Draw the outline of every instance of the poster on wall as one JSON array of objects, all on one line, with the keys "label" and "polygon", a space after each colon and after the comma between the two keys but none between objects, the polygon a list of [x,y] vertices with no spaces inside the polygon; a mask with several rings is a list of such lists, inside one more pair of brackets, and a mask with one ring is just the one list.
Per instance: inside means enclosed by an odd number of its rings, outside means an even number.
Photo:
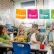
[{"label": "poster on wall", "polygon": [[28,9],[27,11],[27,15],[28,19],[38,19],[38,10],[36,9]]},{"label": "poster on wall", "polygon": [[54,9],[52,9],[51,12],[51,18],[54,19]]},{"label": "poster on wall", "polygon": [[39,18],[42,19],[50,19],[50,10],[46,9],[40,9],[39,12]]},{"label": "poster on wall", "polygon": [[26,19],[26,9],[16,9],[16,18],[21,19]]}]

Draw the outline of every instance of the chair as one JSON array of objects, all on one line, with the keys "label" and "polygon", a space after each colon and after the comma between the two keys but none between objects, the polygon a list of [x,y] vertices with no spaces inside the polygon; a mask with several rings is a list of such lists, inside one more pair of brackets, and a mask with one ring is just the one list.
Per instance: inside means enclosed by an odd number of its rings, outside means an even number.
[{"label": "chair", "polygon": [[17,42],[13,42],[13,46],[14,54],[31,54],[30,45],[26,43]]}]

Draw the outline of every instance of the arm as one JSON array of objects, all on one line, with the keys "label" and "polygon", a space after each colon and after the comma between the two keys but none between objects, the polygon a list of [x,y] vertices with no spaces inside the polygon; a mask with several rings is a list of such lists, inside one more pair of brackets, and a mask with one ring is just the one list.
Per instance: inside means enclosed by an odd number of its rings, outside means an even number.
[{"label": "arm", "polygon": [[5,34],[6,41],[7,40],[9,40],[9,42],[13,42],[14,40],[15,39],[11,40],[8,34]]},{"label": "arm", "polygon": [[48,42],[48,45],[52,46],[53,44],[53,42]]},{"label": "arm", "polygon": [[42,43],[45,43],[47,39],[47,35],[42,37],[44,37],[44,41],[43,39]]},{"label": "arm", "polygon": [[10,40],[10,39],[9,35],[5,33],[4,36],[4,37],[6,40]]},{"label": "arm", "polygon": [[52,32],[49,32],[48,37],[48,44],[51,45],[53,44],[53,36]]},{"label": "arm", "polygon": [[40,37],[36,37],[39,35],[35,36],[37,35],[32,35],[31,38],[31,42],[39,44],[42,42],[39,41]]},{"label": "arm", "polygon": [[38,44],[41,44],[41,42],[36,40],[37,41],[33,40],[31,41]]},{"label": "arm", "polygon": [[6,40],[2,38],[0,38],[0,42],[5,43],[9,43],[9,40]]}]

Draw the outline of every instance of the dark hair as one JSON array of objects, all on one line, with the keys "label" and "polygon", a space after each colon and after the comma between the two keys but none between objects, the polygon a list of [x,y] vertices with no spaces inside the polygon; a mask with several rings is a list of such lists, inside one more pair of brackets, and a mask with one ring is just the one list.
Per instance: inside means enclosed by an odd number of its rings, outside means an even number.
[{"label": "dark hair", "polygon": [[32,27],[37,27],[38,29],[38,24],[32,24]]},{"label": "dark hair", "polygon": [[5,26],[6,25],[0,25],[0,35],[4,34],[3,33],[2,31]]},{"label": "dark hair", "polygon": [[40,29],[37,30],[40,32]]}]

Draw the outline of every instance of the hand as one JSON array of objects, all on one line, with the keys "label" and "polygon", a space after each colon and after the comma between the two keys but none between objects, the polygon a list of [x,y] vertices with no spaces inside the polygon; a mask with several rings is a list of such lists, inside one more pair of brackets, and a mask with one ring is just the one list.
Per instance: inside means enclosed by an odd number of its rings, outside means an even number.
[{"label": "hand", "polygon": [[52,46],[53,44],[54,43],[50,42],[47,44]]},{"label": "hand", "polygon": [[14,40],[10,40],[10,42],[14,42]]},{"label": "hand", "polygon": [[37,44],[41,44],[41,42],[37,42]]}]

